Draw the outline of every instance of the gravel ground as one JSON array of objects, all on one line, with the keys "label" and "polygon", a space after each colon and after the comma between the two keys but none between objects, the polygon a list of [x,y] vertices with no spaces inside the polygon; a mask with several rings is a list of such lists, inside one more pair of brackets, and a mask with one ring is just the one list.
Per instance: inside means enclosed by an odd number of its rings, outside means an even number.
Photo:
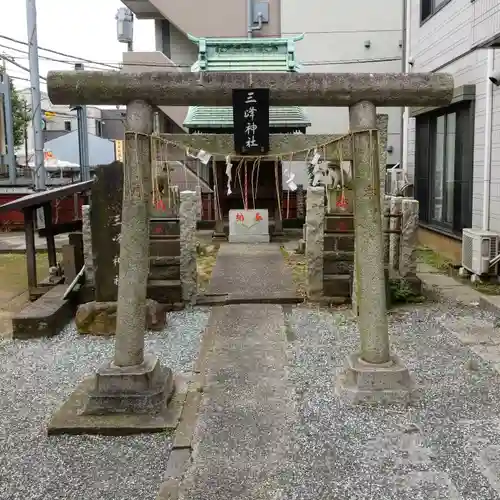
[{"label": "gravel ground", "polygon": [[[0,500],[22,500],[83,500],[152,500],[156,498],[169,454],[172,439],[163,434],[126,437],[64,436],[46,437],[45,422],[85,376],[91,375],[100,365],[111,357],[113,352],[113,339],[79,336],[71,324],[62,334],[50,339],[0,342]],[[196,357],[201,334],[207,322],[209,310],[197,310],[169,313],[169,324],[164,332],[147,334],[146,349],[157,353],[163,363],[177,372],[190,372]]]},{"label": "gravel ground", "polygon": [[423,393],[421,400],[409,407],[374,408],[348,406],[335,396],[335,377],[347,354],[357,349],[358,336],[355,322],[344,314],[295,308],[290,319],[296,338],[289,347],[289,377],[296,390],[296,411],[290,430],[289,456],[283,467],[282,500],[299,500],[393,500],[482,500],[499,499],[500,495],[490,486],[486,476],[500,477],[500,378],[490,365],[474,354],[440,325],[467,314],[479,320],[492,320],[491,316],[473,307],[444,305],[426,305],[391,315],[391,333],[394,348],[412,372]]}]

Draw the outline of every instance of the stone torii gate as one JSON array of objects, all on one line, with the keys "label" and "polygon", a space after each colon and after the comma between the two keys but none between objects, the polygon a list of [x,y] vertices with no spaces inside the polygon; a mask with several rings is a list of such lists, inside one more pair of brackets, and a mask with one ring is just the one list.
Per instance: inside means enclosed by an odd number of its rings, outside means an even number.
[{"label": "stone torii gate", "polygon": [[161,367],[157,357],[144,354],[145,309],[148,269],[148,208],[151,190],[151,150],[149,136],[153,126],[153,106],[232,106],[232,89],[269,88],[271,106],[306,106],[349,107],[353,168],[354,172],[355,244],[361,349],[349,357],[345,375],[341,379],[340,392],[355,400],[399,400],[409,394],[411,387],[408,371],[390,351],[386,309],[377,135],[370,132],[376,129],[376,106],[439,106],[451,103],[454,79],[448,74],[362,74],[280,73],[196,73],[151,72],[140,74],[113,72],[82,72],[64,71],[49,73],[47,81],[49,99],[56,105],[126,105],[125,180],[123,207],[116,338],[114,360],[98,370],[95,387],[89,393],[89,411],[137,413],[161,409],[172,392],[171,371]]}]

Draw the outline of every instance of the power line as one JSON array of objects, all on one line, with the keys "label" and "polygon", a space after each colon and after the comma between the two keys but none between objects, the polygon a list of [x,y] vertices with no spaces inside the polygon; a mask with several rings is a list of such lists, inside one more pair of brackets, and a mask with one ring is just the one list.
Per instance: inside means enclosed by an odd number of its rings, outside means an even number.
[{"label": "power line", "polygon": [[[42,55],[39,55],[39,59],[44,60],[73,65],[77,62],[80,62],[77,60],[68,60],[58,59]],[[30,53],[28,51],[9,46],[8,45],[0,44],[0,47],[14,51],[26,55]],[[18,59],[30,59],[27,57],[12,56],[13,58]],[[92,68],[98,70],[103,70],[97,66],[87,66],[87,68]],[[116,69],[119,70],[118,66]]]},{"label": "power line", "polygon": [[[327,66],[331,65],[354,64],[362,64],[397,61],[401,61],[401,56],[393,56],[395,57],[390,57],[367,59],[335,60],[337,61],[307,61],[299,64],[302,66]],[[124,62],[123,66],[155,67],[167,68],[183,67],[190,68],[192,64],[174,64],[174,66],[163,64],[142,62]]]},{"label": "power line", "polygon": [[[0,59],[4,59],[11,64],[12,64],[20,69],[21,69],[29,73],[30,71],[29,69],[21,65],[15,61],[15,59],[5,54],[0,54]],[[46,78],[40,75],[39,78],[46,81]]]},{"label": "power line", "polygon": [[[81,58],[49,49],[45,49],[41,48],[39,49],[65,57],[73,58],[76,60],[83,61],[95,65],[105,66],[116,70],[123,66],[140,67],[167,68],[177,67],[180,68],[190,68],[192,64],[175,64],[173,65],[143,62],[132,62],[128,63],[118,62],[104,62]],[[333,61],[307,61],[300,64],[303,66],[323,66],[349,64],[363,64],[383,62],[392,62],[401,61],[401,56],[395,56],[393,57],[367,59],[360,59]],[[15,43],[20,43],[25,44],[27,43],[0,34],[0,37],[11,41]],[[55,61],[59,63],[63,61]]]},{"label": "power line", "polygon": [[[92,64],[97,64],[109,67],[113,69],[117,69],[116,67],[110,64],[104,63],[100,63],[89,59],[78,57],[65,53],[51,49],[44,48],[39,46],[39,50],[40,50],[64,57],[72,58],[82,62],[86,62]],[[29,46],[29,43],[24,41],[3,35],[0,35],[0,38],[10,41],[14,43],[23,44],[21,45]]]}]

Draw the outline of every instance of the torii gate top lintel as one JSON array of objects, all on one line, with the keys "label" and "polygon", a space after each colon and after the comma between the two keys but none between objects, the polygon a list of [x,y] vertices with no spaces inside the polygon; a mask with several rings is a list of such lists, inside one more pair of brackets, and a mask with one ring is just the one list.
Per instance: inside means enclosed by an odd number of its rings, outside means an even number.
[{"label": "torii gate top lintel", "polygon": [[53,104],[68,105],[125,105],[136,100],[143,100],[155,105],[174,106],[232,106],[232,89],[270,88],[270,106],[310,106],[347,107],[362,101],[370,101],[376,106],[438,106],[447,105],[452,101],[454,83],[451,75],[443,73],[264,73],[198,73],[161,71],[138,73],[87,71],[51,71],[47,78],[48,95]]}]

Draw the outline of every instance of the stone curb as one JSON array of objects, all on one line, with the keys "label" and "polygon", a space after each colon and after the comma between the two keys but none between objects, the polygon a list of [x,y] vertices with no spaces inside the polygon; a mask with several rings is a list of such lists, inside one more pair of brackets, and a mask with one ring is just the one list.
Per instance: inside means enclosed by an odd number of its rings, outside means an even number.
[{"label": "stone curb", "polygon": [[484,294],[480,294],[482,295],[479,300],[479,306],[484,309],[496,315],[500,316],[500,296],[496,297],[497,296],[488,296]]},{"label": "stone curb", "polygon": [[279,305],[298,304],[304,301],[303,297],[296,295],[255,296],[249,296],[233,294],[222,294],[220,295],[207,296],[205,295],[199,295],[196,299],[195,305],[200,306],[222,306],[231,305],[254,304],[275,304]]},{"label": "stone curb", "polygon": [[167,463],[167,467],[156,500],[178,500],[180,487],[185,475],[191,464],[193,448],[193,439],[203,395],[203,388],[205,384],[205,365],[208,354],[212,346],[215,331],[211,327],[209,322],[202,337],[198,358],[195,363],[193,375],[188,382],[186,396],[179,423],[174,433],[172,449]]}]

